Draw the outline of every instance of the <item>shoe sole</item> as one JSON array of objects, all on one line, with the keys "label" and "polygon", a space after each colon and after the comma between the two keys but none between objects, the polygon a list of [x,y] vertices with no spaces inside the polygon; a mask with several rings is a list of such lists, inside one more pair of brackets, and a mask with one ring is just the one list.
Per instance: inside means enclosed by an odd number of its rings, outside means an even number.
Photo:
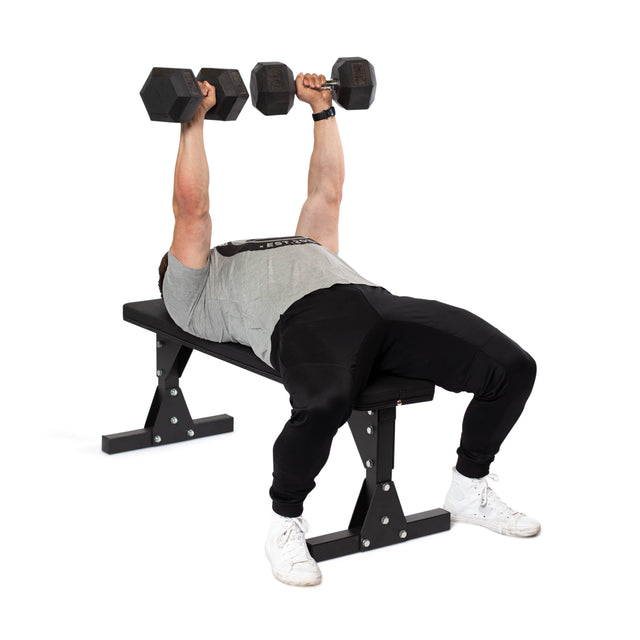
[{"label": "shoe sole", "polygon": [[[279,581],[287,585],[292,586],[315,586],[321,583],[323,577],[320,575],[316,578],[311,577],[306,580],[297,582],[291,581],[291,578],[284,575],[276,571],[272,564],[271,568],[273,576]],[[266,549],[265,550],[265,556],[271,565],[271,559]]]},{"label": "shoe sole", "polygon": [[482,526],[502,535],[507,535],[513,537],[532,537],[536,535],[540,532],[541,526],[517,531],[510,530],[499,525],[483,520],[478,519],[471,517],[457,516],[451,515],[451,521]]},{"label": "shoe sole", "polygon": [[309,578],[308,580],[301,582],[293,582],[288,578],[272,569],[272,573],[275,578],[279,581],[287,585],[292,586],[315,586],[320,584],[322,580],[321,576],[317,578]]}]

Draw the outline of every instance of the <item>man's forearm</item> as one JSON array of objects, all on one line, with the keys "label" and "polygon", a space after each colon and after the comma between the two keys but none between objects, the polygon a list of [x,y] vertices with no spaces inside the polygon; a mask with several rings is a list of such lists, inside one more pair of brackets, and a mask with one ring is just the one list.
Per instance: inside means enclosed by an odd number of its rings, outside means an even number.
[{"label": "man's forearm", "polygon": [[176,215],[201,215],[209,213],[209,169],[204,144],[203,133],[204,113],[202,117],[196,116],[191,122],[181,124],[180,140],[174,178],[173,208]]},{"label": "man's forearm", "polygon": [[331,117],[314,123],[314,146],[311,158],[308,179],[308,195],[319,193],[332,200],[340,200],[345,176],[344,156],[336,118]]}]

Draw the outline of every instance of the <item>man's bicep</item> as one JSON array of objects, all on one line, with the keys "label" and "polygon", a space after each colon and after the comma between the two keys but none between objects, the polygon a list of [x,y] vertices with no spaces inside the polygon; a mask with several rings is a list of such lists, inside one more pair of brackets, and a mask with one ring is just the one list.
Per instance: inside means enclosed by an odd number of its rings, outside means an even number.
[{"label": "man's bicep", "polygon": [[315,194],[308,197],[302,208],[295,234],[311,238],[326,247],[335,254],[339,251],[339,220],[340,200],[336,198],[327,198],[321,194]]},{"label": "man's bicep", "polygon": [[200,269],[206,265],[210,250],[212,225],[209,213],[196,216],[182,216],[176,213],[171,253],[184,265],[193,269]]}]

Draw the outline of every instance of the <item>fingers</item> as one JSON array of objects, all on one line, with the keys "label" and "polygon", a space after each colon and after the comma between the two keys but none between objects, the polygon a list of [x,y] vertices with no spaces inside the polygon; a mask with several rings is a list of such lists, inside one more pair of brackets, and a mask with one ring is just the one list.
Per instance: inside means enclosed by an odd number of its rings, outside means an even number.
[{"label": "fingers", "polygon": [[207,81],[201,82],[198,80],[198,84],[203,96],[202,100],[198,107],[198,113],[206,113],[217,104],[215,87]]},{"label": "fingers", "polygon": [[310,88],[314,89],[318,89],[322,87],[326,82],[326,77],[321,74],[311,74],[307,73],[303,75],[302,81],[304,86]]},{"label": "fingers", "polygon": [[206,80],[203,82],[198,81],[199,86],[202,92],[204,97],[212,96],[215,97],[215,87],[211,85]]}]

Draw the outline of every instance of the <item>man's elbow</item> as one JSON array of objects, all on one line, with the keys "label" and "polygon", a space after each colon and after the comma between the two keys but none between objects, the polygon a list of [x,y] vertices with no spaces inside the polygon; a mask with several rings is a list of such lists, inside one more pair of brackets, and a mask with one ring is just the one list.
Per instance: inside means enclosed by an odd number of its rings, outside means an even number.
[{"label": "man's elbow", "polygon": [[175,218],[194,218],[194,219],[207,217],[209,214],[209,201],[201,199],[179,199],[174,197],[173,202],[173,210]]},{"label": "man's elbow", "polygon": [[342,199],[342,188],[341,184],[332,182],[319,185],[310,191],[308,195],[308,200],[315,202],[322,206],[340,207]]},{"label": "man's elbow", "polygon": [[342,199],[342,187],[337,186],[327,189],[323,196],[327,204],[334,207],[340,207]]}]

